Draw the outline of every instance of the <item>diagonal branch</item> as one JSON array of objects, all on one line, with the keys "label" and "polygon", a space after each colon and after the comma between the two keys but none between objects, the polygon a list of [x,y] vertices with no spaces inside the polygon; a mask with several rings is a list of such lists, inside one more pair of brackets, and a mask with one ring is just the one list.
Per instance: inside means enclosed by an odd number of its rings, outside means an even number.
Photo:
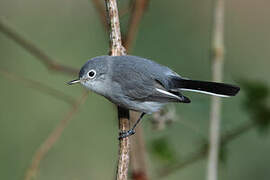
[{"label": "diagonal branch", "polygon": [[94,4],[95,8],[97,11],[101,20],[102,24],[103,24],[106,31],[107,33],[109,30],[109,26],[106,19],[106,11],[104,5],[101,1],[102,0],[92,0],[93,4]]},{"label": "diagonal branch", "polygon": [[169,165],[159,170],[158,169],[158,174],[156,179],[161,179],[169,175],[174,172],[179,171],[184,168],[185,168],[190,165],[201,160],[205,158],[206,152],[204,149],[201,149],[194,153],[193,153],[185,158],[185,159],[177,163],[175,163],[171,165]]},{"label": "diagonal branch", "polygon": [[[161,179],[177,171],[179,171],[184,168],[206,158],[207,152],[208,154],[208,149],[204,147],[205,148],[202,148],[188,156],[183,160],[168,166],[162,168],[157,171],[158,175],[157,175],[156,179]],[[252,121],[253,122],[248,122],[232,130],[221,136],[221,140],[220,142],[221,146],[224,146],[235,139],[252,129],[256,127],[257,125],[256,123]]]},{"label": "diagonal branch", "polygon": [[57,63],[58,62],[43,51],[36,46],[31,42],[18,33],[14,28],[2,19],[0,17],[0,31],[4,34],[22,47],[26,50],[31,54],[41,61],[48,69],[53,71],[60,72],[71,75],[77,75],[78,71],[77,69],[64,65]]},{"label": "diagonal branch", "polygon": [[84,92],[80,98],[75,102],[71,108],[57,126],[50,134],[48,137],[40,146],[33,157],[32,162],[29,168],[27,169],[24,180],[30,180],[35,177],[39,169],[39,166],[41,161],[48,153],[51,148],[59,139],[62,134],[63,131],[73,117],[78,111],[79,107],[84,103],[88,94],[88,92],[84,91]]},{"label": "diagonal branch", "polygon": [[149,0],[135,0],[133,3],[132,13],[129,20],[129,25],[127,33],[123,42],[123,43],[127,50],[128,51],[130,50],[133,42],[134,42],[134,38],[136,37],[138,30],[140,22],[147,7],[149,3]]}]

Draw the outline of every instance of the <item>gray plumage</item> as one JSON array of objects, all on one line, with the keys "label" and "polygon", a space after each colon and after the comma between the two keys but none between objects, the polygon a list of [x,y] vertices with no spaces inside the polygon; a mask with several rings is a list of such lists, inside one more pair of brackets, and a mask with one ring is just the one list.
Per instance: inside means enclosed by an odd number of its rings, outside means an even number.
[{"label": "gray plumage", "polygon": [[87,61],[80,71],[78,80],[71,81],[70,84],[77,82],[79,82],[87,88],[105,97],[119,106],[129,109],[146,113],[151,113],[157,111],[165,104],[169,102],[177,102],[190,103],[189,99],[181,94],[179,90],[187,90],[206,93],[214,95],[227,96],[235,95],[239,90],[239,88],[235,86],[219,83],[195,81],[185,79],[167,67],[144,58],[133,56],[99,56]]}]

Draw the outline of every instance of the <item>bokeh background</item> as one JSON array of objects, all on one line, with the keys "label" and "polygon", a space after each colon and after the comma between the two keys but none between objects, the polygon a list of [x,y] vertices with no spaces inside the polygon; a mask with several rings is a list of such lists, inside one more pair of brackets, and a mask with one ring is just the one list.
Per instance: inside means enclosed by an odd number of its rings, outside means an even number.
[{"label": "bokeh background", "polygon": [[[49,0],[45,1],[37,0],[0,0],[0,16],[22,35],[53,57],[60,63],[79,68],[91,57],[107,54],[109,49],[108,38],[97,12],[90,0]],[[183,76],[195,79],[211,80],[211,72],[210,49],[213,6],[213,1],[179,0],[170,1],[158,0],[152,0],[149,5],[140,25],[138,35],[130,54],[149,58],[170,67]],[[114,105],[101,96],[90,93],[85,103],[71,121],[59,140],[42,161],[40,165],[40,170],[36,178],[40,180],[73,180],[96,179],[113,179],[115,172],[118,149],[118,142],[117,115]],[[0,179],[13,180],[23,179],[32,157],[36,150],[70,109],[70,105],[27,86],[19,81],[8,79],[0,73]],[[269,62],[270,54],[270,32],[269,11],[270,1],[264,0],[226,0],[225,16],[225,45],[226,49],[224,73],[224,81],[230,83],[237,84],[241,78],[256,83],[261,81],[263,86],[270,86]],[[158,168],[165,166],[172,161],[183,158],[200,148],[208,136],[209,122],[209,106],[210,100],[208,96],[189,93],[184,93],[192,99],[192,104],[176,104],[176,119],[171,125],[160,131],[153,130],[149,115],[142,123],[146,142],[148,166],[150,170],[150,174],[155,175]],[[270,179],[270,133],[259,129],[255,127],[230,142],[227,146],[224,160],[220,162],[219,173],[220,179],[240,180],[238,179],[252,180],[256,179],[265,180]],[[35,80],[53,87],[75,98],[80,97],[83,90],[81,86],[68,87],[65,83],[74,77],[50,71],[38,60],[2,33],[0,33],[0,68],[26,78]],[[244,105],[247,98],[244,88],[236,97],[223,100],[221,131],[225,132],[254,119]],[[196,180],[205,178],[207,164],[205,159],[173,172],[163,179],[174,180],[183,179]],[[160,158],[153,148],[153,143],[160,139],[165,140],[170,158]],[[129,14],[123,14],[120,19],[123,33],[126,29]],[[119,1],[119,8],[125,9],[127,2]]]}]

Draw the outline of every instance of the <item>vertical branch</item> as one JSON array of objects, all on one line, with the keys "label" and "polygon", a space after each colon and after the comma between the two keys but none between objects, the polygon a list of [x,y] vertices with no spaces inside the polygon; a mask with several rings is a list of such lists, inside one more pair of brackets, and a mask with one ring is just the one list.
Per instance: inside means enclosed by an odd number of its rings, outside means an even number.
[{"label": "vertical branch", "polygon": [[[213,81],[220,82],[222,81],[223,66],[224,56],[224,6],[224,0],[216,0],[214,10],[213,34],[212,41],[213,50],[212,59],[212,71]],[[219,131],[220,131],[221,108],[221,100],[217,97],[212,97],[211,101],[210,116],[210,132],[209,136],[210,139],[209,150],[207,180],[218,180],[218,164],[220,139],[220,135]]]},{"label": "vertical branch", "polygon": [[[116,180],[127,180],[128,178],[128,171],[130,156],[130,141],[129,137],[118,140],[120,141],[119,142],[119,151],[117,169],[116,176]],[[120,107],[118,107],[118,111],[119,127],[119,131],[125,131],[129,130],[129,111]]]},{"label": "vertical branch", "polygon": [[[107,15],[108,25],[109,23],[110,29],[110,55],[115,56],[126,55],[125,49],[122,45],[121,39],[120,24],[118,15],[118,11],[117,4],[116,0],[105,0]],[[116,178],[118,180],[127,180],[128,172],[129,160],[130,142],[129,138],[124,138],[119,140],[119,153],[117,169]],[[120,133],[122,131],[127,131],[129,128],[129,111],[125,109],[118,107],[119,129]]]},{"label": "vertical branch", "polygon": [[[131,175],[133,180],[148,180],[147,168],[146,159],[146,151],[144,138],[143,134],[143,130],[142,126],[138,126],[136,129],[136,133],[135,135],[131,137]],[[138,119],[140,114],[139,113],[134,111],[130,111],[131,113],[130,121],[133,123],[135,123]]]},{"label": "vertical branch", "polygon": [[117,56],[126,55],[126,51],[124,47],[122,45],[121,35],[120,28],[120,24],[119,20],[117,4],[116,0],[105,0],[106,5],[107,19],[108,23],[110,27],[110,55],[115,56]]},{"label": "vertical branch", "polygon": [[[132,179],[136,180],[140,179],[141,180],[148,180],[147,174],[146,161],[145,144],[143,136],[143,131],[141,126],[138,126],[136,130],[136,135],[132,136],[131,139],[132,148],[131,148],[131,171]],[[125,48],[129,51],[136,36],[140,22],[148,4],[149,0],[137,0],[132,3],[132,10],[131,15],[129,21],[129,25],[127,33],[123,41]],[[107,0],[106,3],[106,7],[108,14],[107,13],[108,20],[108,24],[112,26],[110,27],[105,23],[104,25],[107,31],[111,30],[110,37],[110,45],[111,49],[110,55],[121,55],[125,54],[123,47],[122,49],[120,34],[119,24],[118,17],[118,13],[112,9],[108,8],[112,6],[109,3],[107,7]],[[101,18],[102,22],[104,22],[105,13],[103,9],[102,5],[99,0],[92,0]],[[137,112],[130,111],[131,113],[130,118],[130,122],[135,123],[139,116]],[[120,150],[122,149],[120,143]],[[124,52],[118,52],[122,50]],[[118,8],[113,8],[116,10]],[[111,18],[116,17],[113,19]]]}]

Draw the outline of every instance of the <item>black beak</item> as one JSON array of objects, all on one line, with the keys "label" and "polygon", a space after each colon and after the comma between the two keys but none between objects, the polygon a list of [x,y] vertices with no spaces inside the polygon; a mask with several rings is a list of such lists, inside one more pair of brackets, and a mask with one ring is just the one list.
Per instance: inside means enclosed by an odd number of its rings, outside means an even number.
[{"label": "black beak", "polygon": [[80,79],[77,79],[67,82],[68,85],[72,85],[80,82]]}]

